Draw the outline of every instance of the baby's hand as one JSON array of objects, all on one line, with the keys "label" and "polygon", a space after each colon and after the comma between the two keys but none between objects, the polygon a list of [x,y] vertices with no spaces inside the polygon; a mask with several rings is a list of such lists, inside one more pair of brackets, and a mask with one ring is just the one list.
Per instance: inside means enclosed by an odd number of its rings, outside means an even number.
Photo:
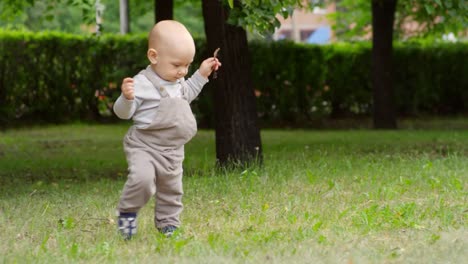
[{"label": "baby's hand", "polygon": [[210,57],[202,62],[199,69],[199,72],[203,77],[208,78],[208,76],[210,76],[213,71],[217,71],[221,64],[218,59],[214,57]]},{"label": "baby's hand", "polygon": [[121,88],[122,93],[127,100],[133,100],[134,98],[134,81],[132,78],[128,78],[128,77],[123,80]]}]

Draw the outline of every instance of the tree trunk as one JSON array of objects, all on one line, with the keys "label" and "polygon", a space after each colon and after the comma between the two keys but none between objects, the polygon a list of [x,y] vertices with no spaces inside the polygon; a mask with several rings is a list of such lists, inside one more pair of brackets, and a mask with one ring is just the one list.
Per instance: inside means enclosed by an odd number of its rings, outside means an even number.
[{"label": "tree trunk", "polygon": [[[220,48],[219,57],[222,65],[218,73],[218,78],[210,80],[207,89],[214,89],[214,96],[216,143],[216,152],[218,164],[222,166],[243,166],[262,161],[262,150],[260,132],[257,122],[256,99],[254,94],[253,83],[251,75],[251,66],[246,31],[242,28],[228,24],[229,8],[222,5],[222,1],[203,0],[202,5],[207,43],[208,56],[212,56],[212,52],[217,48]],[[235,1],[236,6],[240,3]]]},{"label": "tree trunk", "polygon": [[154,3],[155,20],[155,24],[156,23],[163,20],[172,20],[173,18],[173,0],[155,0]]},{"label": "tree trunk", "polygon": [[130,33],[129,11],[129,5],[128,0],[120,0],[120,7],[119,5],[120,13],[120,33],[122,34],[126,34]]},{"label": "tree trunk", "polygon": [[393,44],[393,29],[397,0],[372,0],[372,30],[373,36],[372,59],[372,70],[373,100],[373,114],[374,128],[381,129],[396,129],[396,112],[393,83],[393,64],[392,60]]}]

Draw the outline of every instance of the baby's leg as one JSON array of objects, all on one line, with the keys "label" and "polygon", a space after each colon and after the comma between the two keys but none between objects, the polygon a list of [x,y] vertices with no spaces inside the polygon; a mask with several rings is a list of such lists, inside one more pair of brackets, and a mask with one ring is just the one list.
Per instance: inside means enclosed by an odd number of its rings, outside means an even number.
[{"label": "baby's leg", "polygon": [[118,205],[118,209],[120,213],[137,213],[148,201],[155,193],[156,189],[155,182],[155,169],[150,156],[145,151],[133,151],[126,155],[130,155],[127,158],[129,165],[129,171],[128,178],[126,182]]},{"label": "baby's leg", "polygon": [[180,227],[180,222],[179,217],[183,209],[182,200],[183,191],[182,180],[182,170],[177,170],[181,172],[177,174],[162,175],[158,175],[157,178],[156,207],[155,208],[155,226],[159,229],[169,226]]}]

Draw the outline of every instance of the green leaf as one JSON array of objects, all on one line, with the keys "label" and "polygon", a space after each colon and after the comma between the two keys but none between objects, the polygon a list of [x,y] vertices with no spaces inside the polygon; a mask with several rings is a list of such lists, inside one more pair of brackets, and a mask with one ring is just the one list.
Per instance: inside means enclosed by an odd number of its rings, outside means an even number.
[{"label": "green leaf", "polygon": [[233,0],[228,0],[228,3],[231,9],[235,6],[234,5]]},{"label": "green leaf", "polygon": [[448,8],[446,9],[449,9],[453,7],[453,5],[452,1],[446,1],[444,2],[446,7]]},{"label": "green leaf", "polygon": [[425,5],[425,8],[428,14],[433,14],[434,12],[434,7],[430,5]]}]

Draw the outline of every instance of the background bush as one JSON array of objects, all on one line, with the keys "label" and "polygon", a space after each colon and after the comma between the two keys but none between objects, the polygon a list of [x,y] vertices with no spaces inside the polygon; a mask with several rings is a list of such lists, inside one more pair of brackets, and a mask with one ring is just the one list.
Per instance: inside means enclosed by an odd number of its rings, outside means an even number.
[{"label": "background bush", "polygon": [[[147,66],[146,51],[146,35],[106,35],[98,37],[92,36],[87,37],[60,33],[34,33],[0,31],[0,125],[5,126],[26,122],[59,123],[80,120],[116,120],[111,111],[112,104],[118,95],[121,81],[125,76],[132,76]],[[370,44],[337,44],[322,46],[296,44],[289,42],[278,42],[262,43],[254,42],[249,45],[260,120],[266,125],[275,126],[290,125],[301,126],[318,119],[361,115],[370,116],[372,108],[372,98],[370,73],[371,49]],[[436,115],[458,115],[467,113],[468,89],[468,43],[406,43],[396,45],[394,53],[395,65],[395,90],[399,116]],[[209,88],[192,104],[201,126],[209,127],[213,125],[213,111]],[[192,70],[196,70],[201,59],[206,57],[204,41],[196,40],[198,50]]]}]

